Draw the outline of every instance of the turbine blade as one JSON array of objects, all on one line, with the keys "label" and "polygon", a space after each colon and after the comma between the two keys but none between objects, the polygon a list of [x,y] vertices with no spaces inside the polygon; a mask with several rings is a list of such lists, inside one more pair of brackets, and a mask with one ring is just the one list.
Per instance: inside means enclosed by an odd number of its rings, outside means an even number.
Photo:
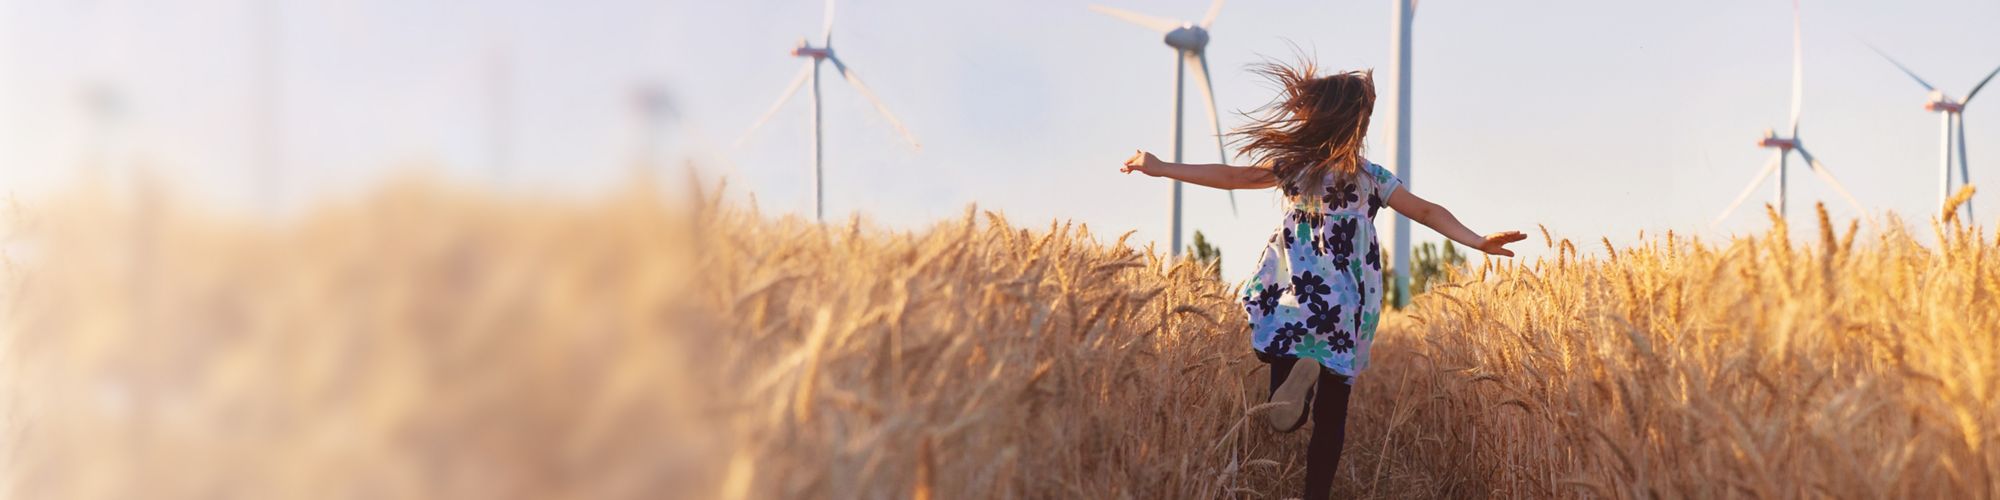
[{"label": "turbine blade", "polygon": [[1816,160],[1803,146],[1795,148],[1807,162],[1811,170],[1829,185],[1850,204],[1863,214],[1866,214],[1866,210],[1836,178],[1831,173],[1822,163]]},{"label": "turbine blade", "polygon": [[1878,47],[1872,44],[1868,44],[1869,47],[1894,65],[1900,70],[1913,79],[1927,90],[1932,91],[1937,90],[1934,86],[1923,79],[1911,70],[1884,51]]},{"label": "turbine blade", "polygon": [[812,75],[814,62],[805,63],[798,75],[794,78],[781,94],[778,100],[755,122],[744,133],[739,139],[732,144],[732,149],[739,148],[760,128],[770,120],[798,91]]},{"label": "turbine blade", "polygon": [[1961,105],[1969,104],[1970,100],[1979,93],[1987,83],[1994,79],[1995,75],[2000,75],[2000,68],[1997,68],[1992,72],[1970,91],[1965,99],[1961,103]]},{"label": "turbine blade", "polygon": [[857,74],[836,57],[829,57],[828,60],[832,61],[836,68],[855,89],[867,99],[901,136],[909,142],[914,149],[921,149],[921,145],[915,137],[889,109],[883,101],[867,86],[860,79]]},{"label": "turbine blade", "polygon": [[1779,168],[1782,151],[1777,154],[1773,155],[1771,159],[1758,175],[1753,179],[1735,199],[1714,221],[1711,226],[1719,225],[1724,220],[1753,194],[1769,176]]},{"label": "turbine blade", "polygon": [[1094,11],[1114,17],[1161,33],[1165,33],[1181,27],[1182,23],[1162,18],[1145,15],[1130,11],[1099,5],[1092,5],[1088,7]]},{"label": "turbine blade", "polygon": [[833,28],[835,9],[835,0],[827,0],[825,4],[822,37],[822,41],[823,47],[830,46],[831,33]]},{"label": "turbine blade", "polygon": [[[1223,138],[1223,131],[1219,122],[1219,115],[1208,69],[1205,54],[1189,53],[1184,52],[1183,56],[1186,60],[1187,65],[1193,70],[1196,86],[1200,89],[1212,132],[1217,144],[1220,162],[1225,164],[1230,160]],[[1232,215],[1237,215],[1237,210],[1232,189],[1229,193],[1231,203]]]},{"label": "turbine blade", "polygon": [[1222,136],[1223,132],[1219,122],[1219,114],[1205,55],[1189,53],[1185,55],[1194,74],[1196,81],[1203,96],[1203,101],[1211,127],[1212,132],[1217,143],[1221,161],[1225,163],[1229,160]]},{"label": "turbine blade", "polygon": [[1799,4],[1799,0],[1793,0],[1794,24],[1793,76],[1790,120],[1791,136],[1797,137],[1802,107],[1803,80],[1802,61],[1802,24]]},{"label": "turbine blade", "polygon": [[1214,0],[1202,19],[1198,25],[1205,28],[1210,26],[1218,16],[1221,9],[1226,0]]}]

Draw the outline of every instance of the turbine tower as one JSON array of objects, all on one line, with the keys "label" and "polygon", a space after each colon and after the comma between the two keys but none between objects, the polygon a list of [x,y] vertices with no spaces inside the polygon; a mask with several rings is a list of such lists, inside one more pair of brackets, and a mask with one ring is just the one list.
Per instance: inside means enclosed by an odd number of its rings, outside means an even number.
[{"label": "turbine tower", "polygon": [[[1953,151],[1955,143],[1959,170],[1959,185],[1969,185],[1969,162],[1967,158],[1963,112],[1966,106],[1995,75],[2000,75],[2000,68],[1996,68],[1970,90],[1962,100],[1954,100],[1881,49],[1870,45],[1874,50],[1929,92],[1924,110],[1939,113],[1942,123],[1940,186],[1940,212],[1947,199],[1953,194],[1951,173],[1953,161]],[[1969,221],[1972,215],[1972,204],[1969,199],[1963,206],[1965,218]]]},{"label": "turbine tower", "polygon": [[[1203,95],[1212,131],[1215,137],[1221,160],[1226,163],[1229,157],[1223,144],[1221,128],[1204,49],[1211,40],[1209,30],[1225,0],[1214,0],[1200,22],[1194,23],[1164,19],[1100,5],[1091,5],[1092,10],[1151,29],[1164,35],[1164,43],[1176,51],[1172,161],[1178,163],[1182,161],[1183,107],[1186,69],[1191,65]],[[1182,253],[1182,198],[1183,183],[1177,180],[1172,183],[1170,251],[1177,256]],[[1234,194],[1230,191],[1229,196],[1232,213],[1237,209]]]},{"label": "turbine tower", "polygon": [[251,127],[249,142],[252,171],[248,174],[252,180],[253,198],[260,199],[267,211],[275,212],[283,203],[283,112],[283,68],[282,51],[284,14],[282,10],[284,0],[258,0],[253,3],[251,38],[252,89],[250,93]]},{"label": "turbine tower", "polygon": [[103,178],[120,172],[112,172],[114,137],[119,120],[123,115],[126,107],[123,97],[116,88],[107,83],[100,82],[83,85],[79,103],[89,123],[90,135],[87,148],[83,152],[83,164],[89,176]]},{"label": "turbine tower", "polygon": [[660,167],[659,156],[659,141],[665,123],[668,119],[676,116],[678,112],[665,88],[658,83],[644,83],[635,87],[630,104],[635,116],[638,132],[637,143],[638,149],[633,162],[633,167],[650,175],[657,175]]},{"label": "turbine tower", "polygon": [[840,74],[877,109],[914,149],[920,149],[921,145],[887,107],[835,53],[831,43],[834,14],[834,0],[827,0],[820,46],[815,47],[807,40],[802,38],[791,52],[792,56],[809,59],[770,109],[754,123],[736,144],[739,148],[752,134],[778,112],[800,88],[810,81],[813,91],[813,167],[811,172],[815,220],[823,220],[824,213],[823,192],[823,142],[819,68],[821,62],[831,62]]},{"label": "turbine tower", "polygon": [[492,181],[496,183],[505,183],[512,174],[512,158],[510,146],[513,116],[511,105],[512,55],[507,45],[503,44],[493,48],[488,61],[484,83],[488,108],[487,159]]},{"label": "turbine tower", "polygon": [[[1392,168],[1407,190],[1411,184],[1411,52],[1412,30],[1417,0],[1391,0],[1394,4],[1392,11],[1395,18],[1391,29],[1392,71],[1396,85],[1393,101],[1394,111],[1388,116],[1394,123],[1390,147]],[[1397,307],[1406,306],[1409,301],[1411,234],[1409,219],[1398,212],[1393,222],[1394,286]]]},{"label": "turbine tower", "polygon": [[1772,129],[1766,129],[1758,143],[1760,147],[1776,149],[1776,153],[1767,165],[1713,223],[1717,225],[1739,206],[1774,172],[1778,174],[1774,203],[1781,218],[1786,215],[1787,178],[1786,169],[1790,153],[1796,151],[1811,170],[1858,210],[1867,211],[1825,167],[1805,147],[1800,135],[1800,119],[1802,107],[1803,76],[1802,71],[1802,42],[1799,1],[1793,0],[1794,22],[1790,135],[1786,137],[1779,137]]}]

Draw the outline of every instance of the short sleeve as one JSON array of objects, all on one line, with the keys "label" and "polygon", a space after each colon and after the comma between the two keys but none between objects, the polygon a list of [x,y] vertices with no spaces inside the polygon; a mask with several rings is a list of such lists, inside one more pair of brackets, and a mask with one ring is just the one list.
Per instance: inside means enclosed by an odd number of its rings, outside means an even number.
[{"label": "short sleeve", "polygon": [[1374,188],[1373,195],[1386,202],[1398,187],[1402,186],[1402,180],[1398,178],[1391,172],[1382,166],[1371,161],[1366,164],[1368,173],[1374,180]]}]

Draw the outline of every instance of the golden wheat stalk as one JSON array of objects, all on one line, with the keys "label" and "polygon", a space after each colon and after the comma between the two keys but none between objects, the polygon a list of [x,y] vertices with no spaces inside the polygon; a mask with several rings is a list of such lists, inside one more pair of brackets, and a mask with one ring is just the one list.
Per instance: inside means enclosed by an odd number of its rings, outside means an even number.
[{"label": "golden wheat stalk", "polygon": [[1955,221],[1960,207],[1965,203],[1969,201],[1976,192],[1976,187],[1971,184],[1965,184],[1950,197],[1946,200],[1940,211],[1940,215],[1941,219],[1944,223],[1949,224]]}]

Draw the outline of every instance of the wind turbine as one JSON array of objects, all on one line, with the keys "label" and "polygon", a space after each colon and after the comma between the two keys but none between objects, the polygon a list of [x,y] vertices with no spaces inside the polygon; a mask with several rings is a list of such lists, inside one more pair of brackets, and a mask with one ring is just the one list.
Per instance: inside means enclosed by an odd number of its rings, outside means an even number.
[{"label": "wind turbine", "polygon": [[834,0],[826,0],[821,46],[816,47],[803,37],[791,52],[792,56],[810,59],[767,112],[754,123],[735,145],[739,146],[781,109],[798,90],[810,80],[813,91],[813,164],[812,177],[815,220],[823,220],[824,211],[823,196],[823,150],[819,68],[822,61],[831,62],[835,68],[862,96],[868,100],[911,145],[914,150],[922,148],[917,140],[889,110],[886,106],[835,53],[831,43],[834,14]]},{"label": "wind turbine", "polygon": [[[1956,144],[1959,167],[1960,185],[1969,184],[1969,167],[1966,152],[1963,110],[1988,82],[2000,73],[2000,68],[1995,69],[1969,91],[1963,100],[1954,100],[1882,50],[1872,45],[1869,46],[1928,91],[1928,100],[1923,107],[1928,111],[1939,113],[1942,119],[1940,190],[1940,211],[1945,202],[1952,194],[1951,166],[1954,143]],[[1968,221],[1972,213],[1969,199],[1963,206]]]},{"label": "wind turbine", "polygon": [[[1210,41],[1209,28],[1218,15],[1225,0],[1214,0],[1200,22],[1194,23],[1164,19],[1100,5],[1089,6],[1093,10],[1164,34],[1164,43],[1176,51],[1176,76],[1175,81],[1172,162],[1182,162],[1183,110],[1184,80],[1187,67],[1192,64],[1204,101],[1221,159],[1226,162],[1229,156],[1223,144],[1222,132],[1204,50]],[[1182,183],[1177,180],[1172,183],[1172,204],[1170,249],[1173,255],[1180,255],[1182,248]],[[1234,195],[1230,191],[1229,196],[1232,213],[1237,209]]]},{"label": "wind turbine", "polygon": [[1775,203],[1780,218],[1786,215],[1787,175],[1786,170],[1789,154],[1795,150],[1807,164],[1809,168],[1847,201],[1861,211],[1866,210],[1823,165],[1804,146],[1799,131],[1802,102],[1802,40],[1799,3],[1794,0],[1793,75],[1791,103],[1790,137],[1779,137],[1772,129],[1766,129],[1758,143],[1760,147],[1776,149],[1776,153],[1767,165],[1757,176],[1715,221],[1717,225],[1746,200],[1762,182],[1774,172],[1778,174]]}]

